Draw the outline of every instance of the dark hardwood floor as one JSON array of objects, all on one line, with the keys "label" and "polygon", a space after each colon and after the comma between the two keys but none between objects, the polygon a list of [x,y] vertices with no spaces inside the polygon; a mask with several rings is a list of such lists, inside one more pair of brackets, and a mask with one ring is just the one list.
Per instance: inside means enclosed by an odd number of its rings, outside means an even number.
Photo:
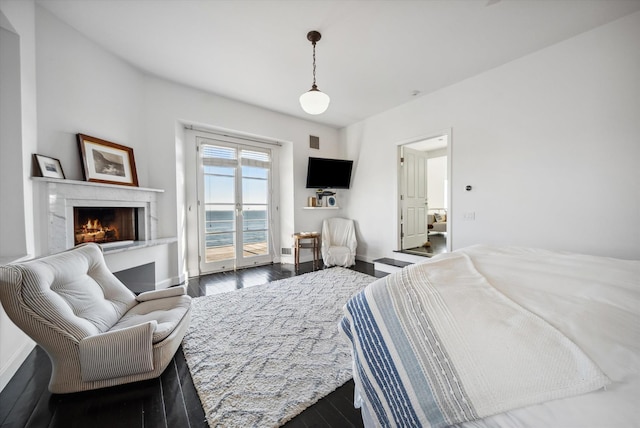
[{"label": "dark hardwood floor", "polygon": [[426,247],[422,246],[418,247],[401,250],[397,251],[399,252],[417,255],[426,257],[430,257],[447,252],[447,238],[445,234],[435,232],[437,233],[429,233],[429,241],[430,245]]},{"label": "dark hardwood floor", "polygon": [[[37,345],[9,383],[0,394],[0,427],[40,427],[63,428],[82,427],[99,428],[103,427],[184,428],[199,428],[208,426],[181,348],[177,352],[172,361],[160,377],[156,379],[92,391],[70,394],[51,394],[47,388],[51,372],[51,366],[48,355]],[[190,279],[188,293],[193,297],[197,297],[244,288],[294,276],[314,270],[312,262],[301,264],[297,272],[292,265],[274,264],[235,271],[213,274]],[[284,427],[363,427],[359,410],[353,407],[354,381],[350,381],[287,423]],[[373,264],[358,261],[352,269],[381,278],[385,273],[375,274]]]},{"label": "dark hardwood floor", "polygon": [[435,255],[441,254],[447,252],[447,238],[446,234],[440,233],[433,233],[429,235],[429,242],[431,243],[431,247],[429,252]]}]

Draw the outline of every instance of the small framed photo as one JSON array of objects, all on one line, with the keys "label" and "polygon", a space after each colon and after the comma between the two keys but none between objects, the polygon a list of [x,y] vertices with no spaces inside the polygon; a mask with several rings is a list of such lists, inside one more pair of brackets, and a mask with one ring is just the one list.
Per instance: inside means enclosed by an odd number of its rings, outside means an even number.
[{"label": "small framed photo", "polygon": [[133,186],[138,186],[138,182],[133,151],[132,148],[83,134],[77,134],[79,147],[83,163],[83,172],[85,181]]},{"label": "small framed photo", "polygon": [[37,169],[36,173],[43,177],[65,179],[65,178],[60,161],[57,159],[37,154],[33,155]]}]

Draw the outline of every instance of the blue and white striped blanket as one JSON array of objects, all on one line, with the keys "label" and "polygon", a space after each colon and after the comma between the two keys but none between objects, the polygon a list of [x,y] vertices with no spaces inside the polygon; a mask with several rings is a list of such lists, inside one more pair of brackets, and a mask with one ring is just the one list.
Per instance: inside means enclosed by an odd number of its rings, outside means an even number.
[{"label": "blue and white striped blanket", "polygon": [[544,320],[519,306],[495,289],[475,267],[469,256],[461,252],[453,252],[407,268],[374,282],[350,300],[345,306],[340,328],[351,342],[354,362],[354,379],[375,426],[442,427],[463,422],[550,400],[597,390],[608,383],[607,377],[575,344]]}]

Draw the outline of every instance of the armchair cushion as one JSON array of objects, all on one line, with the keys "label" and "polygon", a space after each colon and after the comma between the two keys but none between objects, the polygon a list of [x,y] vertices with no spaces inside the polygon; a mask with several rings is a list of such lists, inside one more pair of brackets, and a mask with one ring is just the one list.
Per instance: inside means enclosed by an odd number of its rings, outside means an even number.
[{"label": "armchair cushion", "polygon": [[325,258],[331,262],[326,263],[327,265],[330,263],[334,265],[347,266],[351,266],[352,253],[349,247],[341,246],[332,246],[326,249]]},{"label": "armchair cushion", "polygon": [[191,300],[189,296],[183,295],[141,302],[125,314],[110,330],[114,330],[127,328],[151,321],[157,321],[157,327],[153,334],[153,343],[159,342],[166,338],[176,327],[182,320],[190,308]]}]

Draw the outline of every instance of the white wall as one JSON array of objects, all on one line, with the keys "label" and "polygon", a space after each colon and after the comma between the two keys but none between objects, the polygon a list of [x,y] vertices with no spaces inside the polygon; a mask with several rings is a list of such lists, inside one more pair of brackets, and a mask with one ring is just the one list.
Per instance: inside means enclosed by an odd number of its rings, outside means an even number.
[{"label": "white wall", "polygon": [[[10,261],[19,256],[28,256],[34,254],[34,237],[32,187],[29,177],[31,170],[31,154],[35,152],[37,137],[34,7],[34,3],[2,0],[0,4],[0,69],[1,77],[0,90],[2,99],[0,109],[0,170],[2,174],[0,188],[1,201],[0,210],[0,261],[5,262]],[[0,391],[4,388],[34,346],[33,342],[10,321],[3,308],[0,308]]]},{"label": "white wall", "polygon": [[[23,177],[22,150],[22,125],[20,79],[20,36],[7,26],[0,27],[0,83],[0,124],[0,142],[0,167],[8,176]],[[13,204],[3,203],[0,213],[0,257],[22,255],[27,255],[25,229],[25,208],[23,203],[17,203]],[[23,195],[23,184],[21,180],[1,180],[0,185],[0,201],[11,201],[15,194]]]},{"label": "white wall", "polygon": [[67,179],[83,180],[81,159],[76,138],[76,133],[83,133],[133,148],[140,187],[149,187],[148,170],[149,163],[144,154],[147,150],[147,141],[144,136],[145,130],[142,122],[144,79],[142,74],[84,37],[38,5],[36,10],[38,109],[38,150],[43,154],[61,159],[60,160]]},{"label": "white wall", "polygon": [[[349,154],[358,160],[347,214],[357,220],[361,237],[358,250],[359,257],[369,260],[388,255],[396,246],[396,169],[393,162],[397,142],[452,128],[452,244],[454,249],[478,243],[531,246],[626,258],[640,258],[640,101],[640,12],[621,19],[376,116],[341,130]],[[463,221],[463,213],[475,212],[476,221]],[[465,184],[474,186],[471,192],[464,191]]]},{"label": "white wall", "polygon": [[445,184],[447,177],[447,157],[442,155],[431,157],[431,153],[428,153],[427,168],[427,188],[428,204],[429,208],[446,208],[445,201]]},{"label": "white wall", "polygon": [[[2,159],[0,163],[3,172],[7,177],[0,186],[2,201],[12,201],[11,207],[3,203],[0,230],[2,236],[0,247],[0,257],[30,254],[34,254],[34,240],[32,186],[30,179],[33,152],[37,149],[36,78],[36,58],[34,6],[31,2],[25,2],[2,0],[0,4],[0,20],[3,28],[2,37],[2,58],[0,62],[2,99],[0,137]],[[19,44],[15,46],[16,37]]]}]

